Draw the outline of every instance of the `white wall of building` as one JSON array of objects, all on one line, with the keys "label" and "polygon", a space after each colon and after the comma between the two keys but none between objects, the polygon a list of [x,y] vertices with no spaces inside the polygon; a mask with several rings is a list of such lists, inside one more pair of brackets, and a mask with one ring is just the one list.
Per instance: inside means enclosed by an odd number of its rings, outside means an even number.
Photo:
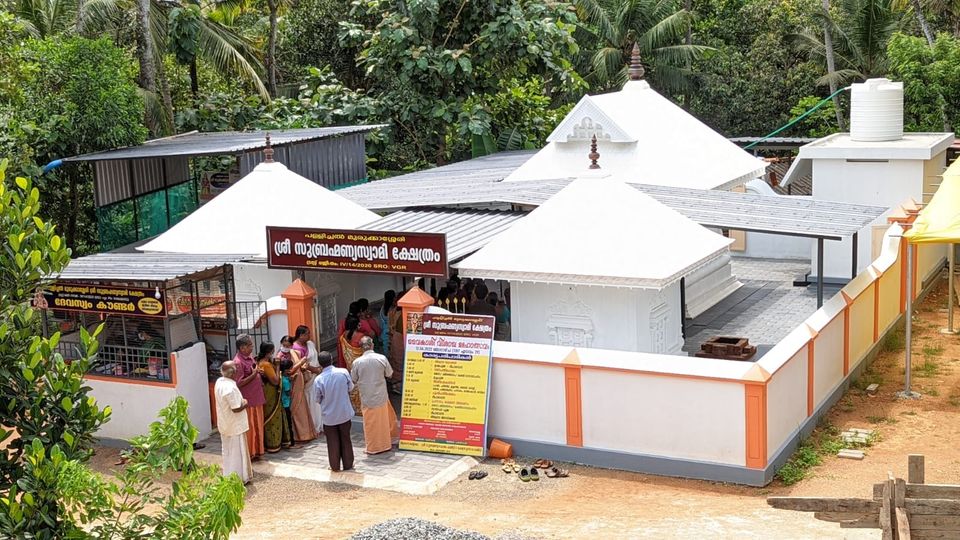
[{"label": "white wall of building", "polygon": [[233,267],[236,301],[261,301],[274,296],[280,295],[292,282],[295,278],[295,273],[289,270],[273,269],[268,268],[264,263],[233,263]]},{"label": "white wall of building", "polygon": [[189,405],[188,413],[190,420],[199,431],[198,442],[206,439],[212,431],[211,414],[209,402],[209,393],[206,350],[203,343],[196,343],[190,347],[174,353],[177,377],[176,393],[188,401]]},{"label": "white wall of building", "polygon": [[497,361],[493,364],[489,402],[489,418],[488,431],[499,437],[520,439],[558,444],[566,444],[564,371],[562,366],[502,361]]},{"label": "white wall of building", "polygon": [[575,346],[631,351],[672,353],[680,351],[682,344],[680,316],[679,282],[662,291],[520,282],[511,282],[511,317],[513,340],[528,343]]},{"label": "white wall of building", "polygon": [[[924,191],[930,189],[932,171],[942,171],[945,166],[945,152],[941,152],[928,161],[899,159],[879,160],[813,159],[813,197],[818,200],[854,203],[892,208],[911,198],[917,201],[924,201]],[[848,238],[840,241],[824,241],[824,274],[825,278],[851,279],[851,265],[852,240]],[[861,271],[872,262],[871,243],[873,225],[885,225],[890,210],[861,230],[858,240],[857,271]],[[811,248],[812,272],[816,273],[817,248],[815,242]]]},{"label": "white wall of building", "polygon": [[[126,440],[148,432],[150,424],[158,419],[157,413],[177,396],[177,390],[173,387],[164,387],[129,383],[117,378],[117,382],[101,379],[88,379],[84,381],[91,389],[90,395],[95,398],[100,407],[110,406],[112,410],[111,419],[99,429],[96,435],[100,438]],[[203,375],[203,384],[207,382],[206,374]],[[204,397],[208,404],[208,398],[205,392]]]},{"label": "white wall of building", "polygon": [[[582,375],[584,446],[639,454],[656,455],[741,465],[745,458],[744,389],[738,382],[725,382],[634,374],[615,371],[584,369]],[[680,395],[697,396],[693,399],[679,399]]]}]

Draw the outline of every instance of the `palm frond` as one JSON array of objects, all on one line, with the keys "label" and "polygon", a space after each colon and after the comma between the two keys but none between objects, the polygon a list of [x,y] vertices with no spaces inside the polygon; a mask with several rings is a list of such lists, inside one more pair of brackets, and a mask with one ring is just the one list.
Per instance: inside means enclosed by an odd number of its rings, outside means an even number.
[{"label": "palm frond", "polygon": [[198,54],[222,73],[232,73],[249,82],[264,99],[269,100],[269,94],[260,75],[263,71],[263,66],[257,58],[254,49],[247,41],[227,27],[206,19],[202,19],[199,38]]}]

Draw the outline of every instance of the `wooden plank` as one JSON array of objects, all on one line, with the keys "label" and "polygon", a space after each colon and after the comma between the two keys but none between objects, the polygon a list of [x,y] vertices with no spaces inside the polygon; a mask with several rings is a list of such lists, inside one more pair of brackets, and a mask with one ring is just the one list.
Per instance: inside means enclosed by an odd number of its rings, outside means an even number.
[{"label": "wooden plank", "polygon": [[778,509],[811,512],[838,512],[871,513],[879,511],[880,502],[866,499],[850,498],[793,497],[768,497],[767,502],[771,506]]},{"label": "wooden plank", "polygon": [[911,531],[911,540],[956,540],[958,537],[958,531],[952,531],[922,530]]},{"label": "wooden plank", "polygon": [[911,533],[910,524],[906,513],[904,509],[900,507],[895,508],[896,530],[897,540],[911,540]]},{"label": "wooden plank", "polygon": [[841,528],[879,528],[878,513],[835,512],[817,512],[813,515],[818,520],[840,524]]},{"label": "wooden plank", "polygon": [[894,500],[894,508],[903,508],[904,504],[906,489],[906,484],[904,480],[900,478],[896,478],[894,486],[895,487]]},{"label": "wooden plank", "polygon": [[908,456],[908,482],[912,484],[923,484],[925,481],[925,459],[924,455],[913,454]]},{"label": "wooden plank", "polygon": [[882,540],[893,540],[893,529],[891,521],[892,513],[891,501],[893,497],[894,488],[892,478],[884,483],[881,498],[881,507],[879,517],[879,522],[882,533]]},{"label": "wooden plank", "polygon": [[905,499],[905,508],[910,516],[919,515],[950,515],[955,516],[960,515],[960,500],[946,499],[917,499],[909,497]]},{"label": "wooden plank", "polygon": [[[906,483],[906,497],[918,499],[928,498],[937,499],[960,499],[960,485],[946,484],[918,484]],[[878,501],[881,496],[884,483],[878,483],[873,485],[873,498]]]},{"label": "wooden plank", "polygon": [[[960,521],[960,516],[938,515],[912,515],[910,518],[910,525],[912,530],[951,530],[960,531]],[[960,538],[960,532],[956,534]]]}]

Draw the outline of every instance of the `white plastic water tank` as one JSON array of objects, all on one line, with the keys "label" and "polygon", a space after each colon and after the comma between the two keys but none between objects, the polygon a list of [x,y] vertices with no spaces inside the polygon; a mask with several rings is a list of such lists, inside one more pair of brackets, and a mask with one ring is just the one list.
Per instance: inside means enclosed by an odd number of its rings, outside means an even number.
[{"label": "white plastic water tank", "polygon": [[851,102],[850,135],[852,140],[871,142],[900,140],[903,136],[903,82],[892,82],[885,78],[877,78],[854,84],[851,89]]}]

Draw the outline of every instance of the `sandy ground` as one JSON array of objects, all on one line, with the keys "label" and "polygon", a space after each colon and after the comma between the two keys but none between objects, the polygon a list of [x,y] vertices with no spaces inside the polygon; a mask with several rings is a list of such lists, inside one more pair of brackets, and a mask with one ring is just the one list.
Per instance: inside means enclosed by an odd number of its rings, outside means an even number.
[{"label": "sandy ground", "polygon": [[[390,518],[414,516],[491,535],[514,534],[532,538],[782,538],[879,538],[879,531],[840,529],[838,525],[816,521],[811,514],[773,510],[766,505],[765,497],[772,495],[869,497],[872,484],[885,478],[888,470],[905,478],[907,453],[925,453],[927,483],[960,483],[960,455],[955,451],[960,429],[960,338],[937,333],[946,320],[945,284],[922,303],[916,316],[915,365],[929,361],[937,367],[914,372],[914,387],[925,394],[920,401],[896,401],[893,393],[903,385],[903,352],[881,354],[869,376],[881,384],[879,395],[870,398],[854,388],[827,416],[827,421],[840,428],[863,427],[877,430],[880,440],[867,450],[867,459],[858,462],[829,457],[803,481],[790,487],[775,483],[763,489],[667,478],[574,466],[570,478],[526,483],[499,470],[499,463],[483,463],[490,475],[482,481],[457,480],[431,496],[407,496],[391,492],[279,478],[258,478],[249,490],[238,539],[343,538],[367,526]],[[111,461],[110,451],[105,451],[95,459],[101,466]]]}]

